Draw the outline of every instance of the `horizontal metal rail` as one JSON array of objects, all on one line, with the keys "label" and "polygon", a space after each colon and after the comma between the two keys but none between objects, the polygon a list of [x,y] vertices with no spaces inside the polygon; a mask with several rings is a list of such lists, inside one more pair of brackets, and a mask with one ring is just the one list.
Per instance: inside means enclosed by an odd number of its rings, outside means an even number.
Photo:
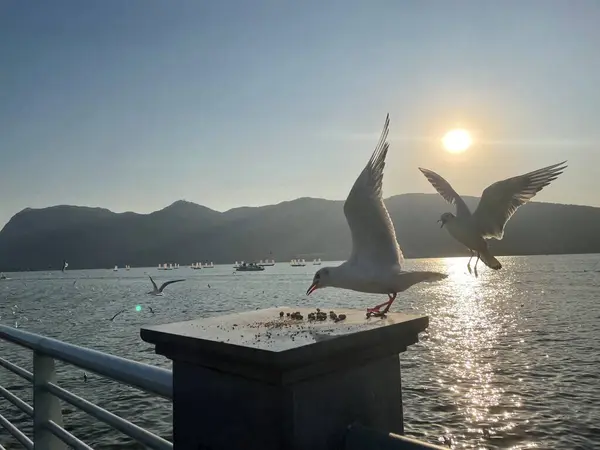
[{"label": "horizontal metal rail", "polygon": [[27,415],[33,418],[33,407],[28,404],[18,397],[0,385],[0,395],[6,399]]},{"label": "horizontal metal rail", "polygon": [[33,383],[33,373],[30,372],[10,362],[5,359],[0,357],[0,366],[2,366],[8,370],[32,383]]},{"label": "horizontal metal rail", "polygon": [[[0,338],[43,354],[79,367],[120,382],[160,396],[172,400],[172,372],[168,370],[82,347],[7,326],[0,324]],[[8,369],[14,372],[12,368],[2,364]],[[23,376],[25,371],[19,368],[23,372],[17,374]]]},{"label": "horizontal metal rail", "polygon": [[46,423],[45,427],[53,433],[57,437],[65,443],[71,447],[77,450],[93,450],[93,448],[89,446],[51,420]]},{"label": "horizontal metal rail", "polygon": [[155,449],[168,450],[172,450],[174,444],[124,419],[82,398],[52,383],[47,383],[44,387],[49,392],[60,399],[72,405],[129,436],[139,442]]},{"label": "horizontal metal rail", "polygon": [[34,446],[33,442],[23,433],[9,421],[5,417],[0,414],[0,426],[4,428],[18,441],[25,447],[29,450],[33,450]]},{"label": "horizontal metal rail", "polygon": [[[50,358],[46,361],[59,360],[86,370],[159,396],[172,400],[172,375],[171,371],[82,347],[14,328],[0,325],[0,338],[34,351],[34,369],[36,365],[36,357]],[[45,392],[70,404],[148,447],[160,450],[173,450],[172,443],[58,386],[53,375],[39,375],[36,368],[36,391],[41,395]],[[68,446],[77,450],[93,450],[89,446],[61,426],[62,422],[59,408],[57,415],[37,416],[39,411],[0,385],[0,397],[4,397],[21,411],[34,418],[34,430],[46,430]],[[4,428],[29,450],[34,448],[33,442],[24,434],[4,417],[0,415],[0,425]],[[5,359],[0,357],[0,365],[8,370],[34,384],[34,374]],[[51,362],[51,368],[49,373],[54,373],[54,366]]]}]

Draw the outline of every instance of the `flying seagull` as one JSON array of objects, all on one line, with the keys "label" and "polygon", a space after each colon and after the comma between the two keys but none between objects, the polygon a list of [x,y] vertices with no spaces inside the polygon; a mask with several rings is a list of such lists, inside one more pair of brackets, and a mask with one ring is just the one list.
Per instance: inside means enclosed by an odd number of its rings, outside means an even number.
[{"label": "flying seagull", "polygon": [[308,296],[318,288],[333,287],[363,292],[388,295],[388,301],[367,310],[367,317],[374,316],[383,317],[388,312],[398,293],[404,291],[415,284],[426,281],[438,281],[448,277],[443,273],[425,271],[402,271],[403,255],[397,241],[393,224],[382,199],[382,182],[385,160],[389,146],[387,139],[389,128],[389,115],[388,113],[380,139],[369,161],[355,182],[344,205],[344,213],[351,232],[352,240],[352,250],[349,259],[338,267],[324,267],[316,272],[311,285],[307,291]]},{"label": "flying seagull", "polygon": [[153,286],[153,291],[149,292],[148,293],[148,294],[155,295],[162,295],[163,291],[165,287],[173,283],[184,281],[186,281],[184,279],[180,279],[176,280],[168,281],[164,283],[158,288],[156,284],[150,275],[148,275]]},{"label": "flying seagull", "polygon": [[64,273],[68,266],[68,262],[65,260],[63,260],[63,264],[62,271]]},{"label": "flying seagull", "polygon": [[451,236],[468,248],[471,254],[467,267],[471,274],[470,262],[476,252],[477,258],[474,269],[475,276],[477,276],[477,263],[481,259],[485,265],[495,270],[499,270],[502,266],[498,260],[490,253],[486,239],[493,238],[499,240],[503,239],[505,225],[519,207],[531,200],[536,194],[558,177],[567,166],[564,162],[549,166],[524,174],[493,183],[484,190],[477,208],[472,215],[464,201],[444,178],[432,171],[424,168],[419,169],[442,197],[449,203],[456,205],[456,216],[448,212],[443,214],[438,221],[442,227],[446,227]]}]

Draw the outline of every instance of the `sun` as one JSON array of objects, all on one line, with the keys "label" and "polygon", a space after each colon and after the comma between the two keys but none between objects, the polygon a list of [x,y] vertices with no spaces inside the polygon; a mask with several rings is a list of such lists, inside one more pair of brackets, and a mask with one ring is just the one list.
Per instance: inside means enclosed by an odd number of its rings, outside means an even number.
[{"label": "sun", "polygon": [[443,146],[448,152],[453,153],[461,153],[468,149],[472,144],[472,139],[468,131],[463,129],[454,129],[447,132],[442,139]]}]

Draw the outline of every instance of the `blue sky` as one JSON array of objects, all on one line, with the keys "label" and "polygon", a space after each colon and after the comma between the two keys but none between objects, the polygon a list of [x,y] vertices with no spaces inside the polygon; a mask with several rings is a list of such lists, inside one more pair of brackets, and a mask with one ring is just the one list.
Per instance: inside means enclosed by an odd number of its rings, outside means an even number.
[{"label": "blue sky", "polygon": [[[22,208],[66,204],[101,206],[117,211],[151,212],[182,198],[222,211],[236,206],[269,204],[304,196],[343,199],[372,152],[387,111],[391,116],[391,146],[384,181],[384,196],[410,192],[435,192],[416,167],[423,166],[443,174],[461,194],[478,195],[491,182],[567,159],[570,166],[561,177],[537,196],[537,200],[600,206],[600,91],[597,87],[600,76],[600,2],[544,0],[512,1],[341,0],[323,1],[184,1],[132,0],[27,2],[8,0],[0,3],[0,226]],[[447,154],[439,143],[444,132],[458,125],[471,130],[476,144],[462,155]]]}]

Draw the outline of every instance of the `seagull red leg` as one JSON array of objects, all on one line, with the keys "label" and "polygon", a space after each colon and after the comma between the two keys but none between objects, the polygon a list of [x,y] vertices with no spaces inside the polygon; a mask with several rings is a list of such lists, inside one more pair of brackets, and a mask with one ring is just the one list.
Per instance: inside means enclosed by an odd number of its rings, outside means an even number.
[{"label": "seagull red leg", "polygon": [[[393,294],[388,294],[389,299],[388,301],[376,306],[372,308],[368,308],[367,311],[367,317],[370,317],[371,315],[380,317],[385,315],[388,311],[395,299],[397,294],[395,293]],[[380,309],[385,306],[385,309],[381,312]]]}]

